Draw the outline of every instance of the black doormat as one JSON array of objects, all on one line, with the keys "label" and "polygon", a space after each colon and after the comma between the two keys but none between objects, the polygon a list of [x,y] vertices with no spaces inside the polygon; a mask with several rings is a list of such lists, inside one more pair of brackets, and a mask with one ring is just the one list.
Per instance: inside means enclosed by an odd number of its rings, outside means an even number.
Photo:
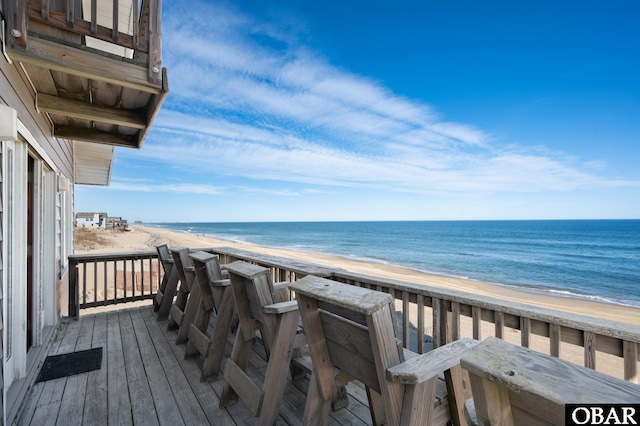
[{"label": "black doormat", "polygon": [[60,355],[48,356],[45,361],[36,380],[36,383],[87,372],[100,369],[102,361],[102,347],[92,349],[74,352]]}]

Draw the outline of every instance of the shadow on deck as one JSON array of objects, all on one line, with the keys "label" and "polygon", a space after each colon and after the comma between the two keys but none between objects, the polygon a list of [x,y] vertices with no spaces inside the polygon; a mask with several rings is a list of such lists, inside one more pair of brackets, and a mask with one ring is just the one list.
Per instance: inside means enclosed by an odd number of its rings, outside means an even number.
[{"label": "shadow on deck", "polygon": [[[151,305],[81,316],[78,321],[65,319],[49,351],[50,355],[103,347],[102,369],[88,373],[37,383],[33,387],[17,423],[22,425],[69,424],[152,424],[189,425],[212,424],[218,425],[253,424],[255,420],[248,408],[241,402],[224,409],[217,408],[223,385],[222,379],[210,382],[200,382],[200,370],[197,359],[184,359],[185,346],[175,344],[176,331],[167,331],[167,321],[156,321]],[[351,383],[348,388],[350,404],[348,408],[331,414],[330,424],[372,424],[364,387]],[[303,378],[287,383],[283,402],[280,411],[279,424],[301,424],[309,379]],[[255,345],[250,358],[250,374],[264,377],[267,365],[261,345]],[[227,356],[231,350],[232,335],[227,343]]]}]

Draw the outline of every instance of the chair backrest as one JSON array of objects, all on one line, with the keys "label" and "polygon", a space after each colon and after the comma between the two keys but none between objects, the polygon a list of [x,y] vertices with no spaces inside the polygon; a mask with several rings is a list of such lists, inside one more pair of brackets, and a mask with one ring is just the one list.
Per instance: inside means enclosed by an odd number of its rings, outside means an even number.
[{"label": "chair backrest", "polygon": [[172,256],[166,243],[161,244],[155,245],[161,262],[163,266],[165,273],[168,273],[173,265],[172,260]]},{"label": "chair backrest", "polygon": [[[189,257],[193,265],[196,269],[196,274],[198,278],[204,280],[202,282],[223,280],[223,276],[219,261],[219,257],[218,255],[202,251],[198,251],[190,254]],[[197,265],[206,266],[204,269],[200,268],[197,268]]]},{"label": "chair backrest", "polygon": [[489,337],[462,357],[461,366],[469,372],[474,403],[478,424],[498,424],[502,425],[525,424],[565,424],[565,404],[637,404],[640,399],[640,386],[554,357],[503,341],[494,337]]},{"label": "chair backrest", "polygon": [[240,324],[238,332],[242,332],[246,341],[255,336],[255,328],[259,328],[267,354],[271,352],[271,346],[275,337],[275,331],[277,326],[275,317],[264,314],[263,307],[274,304],[273,287],[269,269],[241,261],[237,261],[224,266],[228,272],[235,299]]},{"label": "chair backrest", "polygon": [[[311,347],[315,342],[324,340],[330,361],[332,365],[364,383],[368,387],[382,395],[383,399],[393,400],[391,404],[399,411],[402,404],[402,385],[390,383],[386,380],[386,369],[404,362],[403,351],[397,339],[393,299],[389,294],[349,285],[312,276],[308,276],[291,284],[289,288],[295,292],[308,341]],[[315,366],[323,355],[312,348],[310,352]],[[318,318],[321,324],[313,319]]]},{"label": "chair backrest", "polygon": [[178,274],[180,281],[185,285],[189,286],[185,271],[185,268],[194,266],[193,265],[189,256],[190,251],[188,247],[178,246],[170,249],[171,254],[173,258]]},{"label": "chair backrest", "polygon": [[222,273],[219,262],[219,256],[202,251],[198,251],[189,255],[195,269],[196,279],[201,291],[202,299],[206,309],[218,308],[222,298],[222,289],[218,292],[219,294],[214,293],[210,284],[214,281],[218,281],[223,279]]}]

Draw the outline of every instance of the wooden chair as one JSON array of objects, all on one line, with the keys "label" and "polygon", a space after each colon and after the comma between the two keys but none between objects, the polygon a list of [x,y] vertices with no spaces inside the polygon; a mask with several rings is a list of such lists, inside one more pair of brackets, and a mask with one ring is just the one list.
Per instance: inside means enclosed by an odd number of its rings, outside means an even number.
[{"label": "wooden chair", "polygon": [[[218,260],[218,255],[199,251],[190,255],[195,271],[196,277],[186,309],[188,314],[194,311],[194,321],[190,324],[188,334],[188,341],[184,358],[194,357],[200,354],[204,357],[201,379],[203,381],[218,376],[228,336],[231,330],[235,308],[234,298],[229,279],[224,279]],[[210,319],[215,311],[216,318],[212,333],[208,337],[207,332]]]},{"label": "wooden chair", "polygon": [[313,364],[313,370],[306,403],[303,424],[327,424],[331,402],[339,386],[356,378],[366,386],[373,423],[377,425],[387,422],[391,425],[405,424],[422,425],[446,424],[450,420],[449,407],[445,404],[434,410],[437,383],[441,373],[457,365],[462,354],[478,342],[471,339],[463,339],[443,346],[423,355],[417,355],[403,349],[397,338],[397,328],[394,311],[393,298],[388,294],[312,276],[308,276],[291,284],[289,288],[295,292]]},{"label": "wooden chair", "polygon": [[[189,255],[190,251],[188,247],[179,246],[170,249],[174,262],[174,266],[178,273],[180,284],[177,291],[175,299],[171,307],[167,330],[178,329],[176,344],[182,344],[187,340],[189,327],[192,324],[195,317],[195,309],[190,310],[188,316],[186,308],[194,286],[195,277],[196,277],[193,264]],[[193,295],[193,304],[198,305],[200,295],[198,288]]]},{"label": "wooden chair", "polygon": [[489,424],[498,426],[517,425],[556,425],[565,423],[565,404],[638,404],[640,400],[640,386],[584,367],[519,346],[514,345],[494,337],[490,337],[462,357],[461,364],[469,373],[473,395],[473,403],[464,404],[470,421],[474,421],[473,408],[477,417],[477,424]]},{"label": "wooden chair", "polygon": [[[287,378],[299,317],[297,303],[294,301],[275,303],[269,269],[239,261],[225,266],[229,274],[239,320],[239,325],[231,355],[226,361],[224,372],[225,383],[220,400],[221,409],[241,399],[257,418],[256,424],[271,425],[276,422]],[[248,357],[259,330],[268,358],[268,364],[263,384],[255,383],[246,373]]]},{"label": "wooden chair", "polygon": [[157,319],[162,320],[167,318],[169,314],[175,294],[178,282],[178,272],[174,265],[174,260],[168,248],[167,244],[158,244],[156,247],[158,255],[164,270],[163,279],[154,299],[154,311],[157,312]]}]

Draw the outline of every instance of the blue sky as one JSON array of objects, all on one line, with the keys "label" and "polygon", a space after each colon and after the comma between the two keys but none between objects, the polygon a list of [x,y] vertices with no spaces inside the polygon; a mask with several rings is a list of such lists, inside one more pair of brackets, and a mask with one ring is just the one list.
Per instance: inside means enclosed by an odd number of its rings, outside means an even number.
[{"label": "blue sky", "polygon": [[75,211],[98,211],[146,222],[177,221],[407,220],[617,218],[640,218],[640,41],[638,1],[540,1],[536,2],[420,1],[210,1],[163,1],[163,64],[168,68],[170,93],[141,150],[117,148],[110,187],[76,186]]}]

